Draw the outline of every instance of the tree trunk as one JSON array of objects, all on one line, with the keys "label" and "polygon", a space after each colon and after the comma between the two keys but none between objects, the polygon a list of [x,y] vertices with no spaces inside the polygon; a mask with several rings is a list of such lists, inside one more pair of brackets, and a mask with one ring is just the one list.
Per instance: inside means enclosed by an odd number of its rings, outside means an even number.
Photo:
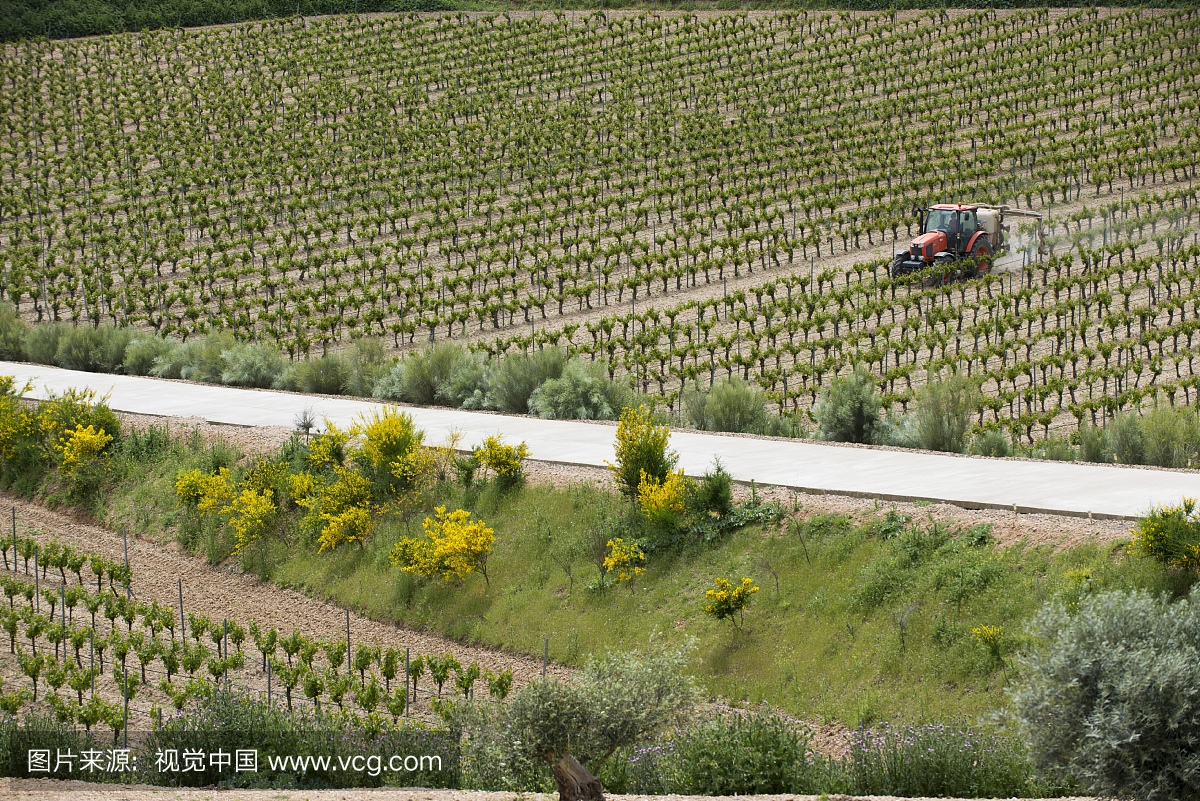
[{"label": "tree trunk", "polygon": [[566,754],[553,768],[553,773],[557,783],[559,792],[559,801],[603,801],[601,782],[570,754]]}]

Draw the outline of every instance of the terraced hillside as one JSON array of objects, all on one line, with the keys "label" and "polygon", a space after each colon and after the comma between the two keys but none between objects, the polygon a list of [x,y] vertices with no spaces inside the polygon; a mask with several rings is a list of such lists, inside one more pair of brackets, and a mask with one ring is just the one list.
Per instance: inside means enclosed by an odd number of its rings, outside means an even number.
[{"label": "terraced hillside", "polygon": [[[902,408],[929,373],[953,366],[978,376],[990,398],[980,422],[1031,434],[1106,416],[1158,396],[1192,399],[1198,249],[1194,232],[1200,27],[1197,11],[1039,11],[1009,13],[425,15],[307,19],[8,46],[0,67],[0,225],[4,294],[30,319],[129,323],[185,338],[215,327],[279,345],[295,357],[373,334],[404,350],[444,337],[465,338],[496,354],[558,342],[674,400],[683,383],[738,373],[762,386],[782,409],[805,409],[831,377],[861,363],[876,371],[886,400]],[[992,275],[970,282],[890,281],[883,260],[913,232],[912,206],[943,199],[1017,204],[1049,213],[1052,257],[1021,246]]]}]

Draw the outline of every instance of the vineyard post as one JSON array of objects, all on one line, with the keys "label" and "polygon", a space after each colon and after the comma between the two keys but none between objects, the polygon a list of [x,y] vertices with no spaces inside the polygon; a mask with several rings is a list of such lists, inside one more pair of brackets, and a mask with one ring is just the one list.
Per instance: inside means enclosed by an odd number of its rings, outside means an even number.
[{"label": "vineyard post", "polygon": [[180,641],[182,645],[186,642],[186,621],[184,613],[182,586],[182,581],[180,577],[178,581],[179,612],[180,622]]},{"label": "vineyard post", "polygon": [[40,612],[40,591],[38,575],[38,550],[35,543],[33,551],[33,562],[35,585],[35,595],[34,599],[35,603],[35,612]]},{"label": "vineyard post", "polygon": [[405,713],[406,718],[409,714],[410,684],[411,679],[410,666],[410,648],[406,647],[405,652],[405,682],[406,686],[405,699]]},{"label": "vineyard post", "polygon": [[90,687],[90,691],[94,696],[95,688],[94,689],[95,680],[94,638],[95,631],[94,628],[89,631],[89,663]]},{"label": "vineyard post", "polygon": [[16,524],[16,514],[15,503],[12,507],[12,534],[14,553],[14,569],[15,571],[16,561],[17,537]]},{"label": "vineyard post", "polygon": [[122,691],[124,711],[123,716],[124,729],[123,734],[123,747],[128,748],[129,709],[128,676],[123,674],[123,681]]},{"label": "vineyard post", "polygon": [[221,647],[221,656],[224,660],[228,658],[228,621],[226,617],[223,622],[223,635]]},{"label": "vineyard post", "polygon": [[125,577],[130,582],[126,584],[127,601],[130,597],[131,593],[131,577],[128,554],[128,550],[127,527],[122,527],[124,555]]},{"label": "vineyard post", "polygon": [[350,633],[350,613],[348,608],[346,611],[346,638],[347,664],[349,665],[352,657]]},{"label": "vineyard post", "polygon": [[267,703],[269,709],[272,704],[272,660],[267,660]]}]

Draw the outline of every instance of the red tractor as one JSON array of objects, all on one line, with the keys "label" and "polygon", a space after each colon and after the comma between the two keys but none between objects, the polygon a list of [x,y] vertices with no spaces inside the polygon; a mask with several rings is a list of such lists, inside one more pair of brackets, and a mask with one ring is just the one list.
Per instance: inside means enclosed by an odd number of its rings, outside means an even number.
[{"label": "red tractor", "polygon": [[984,274],[990,268],[992,256],[1006,248],[1008,227],[1003,224],[1006,216],[1032,217],[1040,221],[1042,214],[1008,207],[977,204],[936,204],[925,211],[915,207],[914,212],[920,219],[920,234],[912,240],[909,250],[896,255],[890,269],[891,277],[898,277],[937,265],[944,267],[943,276],[947,279],[955,277],[972,277]]}]

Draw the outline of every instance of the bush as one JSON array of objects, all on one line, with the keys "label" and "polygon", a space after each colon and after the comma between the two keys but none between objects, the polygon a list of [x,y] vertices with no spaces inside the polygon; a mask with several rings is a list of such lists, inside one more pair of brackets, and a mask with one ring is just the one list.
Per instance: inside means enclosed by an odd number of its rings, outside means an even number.
[{"label": "bush", "polygon": [[515,354],[505,357],[494,370],[492,380],[492,402],[497,410],[517,414],[530,413],[529,401],[535,390],[548,380],[560,378],[567,362],[566,352],[560,348],[547,348],[526,354]]},{"label": "bush", "polygon": [[1079,458],[1085,462],[1100,463],[1107,463],[1112,461],[1113,455],[1103,429],[1085,423],[1079,429]]},{"label": "bush", "polygon": [[62,368],[92,372],[115,372],[123,365],[126,349],[133,336],[132,329],[103,325],[95,327],[85,325],[69,327],[60,338],[54,363]]},{"label": "bush", "polygon": [[735,376],[716,384],[710,390],[706,391],[697,386],[685,396],[685,408],[690,423],[696,428],[709,431],[746,433],[750,432],[759,433],[766,427],[765,396],[749,385],[739,377]]},{"label": "bush", "polygon": [[1039,794],[1035,782],[1033,766],[1024,748],[1013,739],[939,725],[895,727],[856,730],[851,740],[850,750],[844,761],[845,781],[844,792],[863,795],[928,796],[952,796],[966,798],[1023,797]]},{"label": "bush", "polygon": [[813,782],[811,754],[806,729],[765,707],[760,710],[720,714],[692,725],[669,742],[674,749],[671,793],[696,795],[727,796],[738,794],[775,794],[805,792]]},{"label": "bush", "polygon": [[180,345],[175,340],[152,335],[135,338],[130,342],[125,351],[124,372],[129,375],[135,375],[146,376],[150,375],[159,359],[165,359],[171,351]]},{"label": "bush", "polygon": [[688,655],[684,649],[659,649],[652,652],[611,655],[592,659],[570,683],[555,679],[534,679],[515,693],[489,731],[465,731],[468,741],[480,737],[491,738],[503,761],[512,764],[544,763],[552,766],[569,753],[596,774],[616,749],[646,742],[667,728],[690,717],[699,694],[692,679],[682,672]]},{"label": "bush", "polygon": [[1089,794],[1135,798],[1151,801],[1197,797],[1200,792],[1200,758],[1195,745],[1200,739],[1200,655],[1195,644],[1200,640],[1200,589],[1194,589],[1188,598],[1173,604],[1142,593],[1109,592],[1082,599],[1076,615],[1058,606],[1048,606],[1036,617],[1033,629],[1045,645],[1022,661],[1023,678],[1013,694],[1018,716],[1025,729],[1038,764],[1074,777]]},{"label": "bush", "polygon": [[1139,520],[1133,530],[1134,536],[1128,547],[1128,552],[1133,555],[1147,556],[1168,567],[1174,567],[1200,574],[1200,520],[1196,513],[1196,500],[1185,498],[1179,506],[1169,506],[1153,510],[1148,516]]},{"label": "bush", "polygon": [[877,441],[882,424],[881,404],[874,376],[861,367],[848,376],[834,378],[812,411],[824,440],[829,441],[863,443],[871,443]]},{"label": "bush", "polygon": [[345,356],[346,367],[345,392],[356,397],[371,397],[376,384],[388,371],[392,361],[388,355],[384,341],[377,337],[364,337],[356,340]]},{"label": "bush", "polygon": [[281,353],[270,344],[244,344],[236,345],[220,354],[224,366],[221,373],[221,383],[228,385],[264,388],[271,388],[283,370],[283,359]]},{"label": "bush", "polygon": [[678,461],[678,454],[667,450],[670,433],[669,426],[655,424],[648,408],[644,405],[634,409],[627,409],[622,412],[617,432],[616,453],[616,464],[607,464],[623,494],[632,499],[637,499],[639,489],[646,476],[660,484],[666,480]]},{"label": "bush", "polygon": [[700,480],[691,485],[691,493],[687,501],[688,508],[694,515],[704,518],[711,517],[724,518],[733,510],[732,478],[717,459],[713,467],[702,476]]},{"label": "bush", "polygon": [[424,351],[411,354],[402,362],[401,401],[422,405],[444,404],[451,405],[447,390],[459,365],[466,356],[462,346],[453,342],[442,342],[431,346]]},{"label": "bush", "polygon": [[59,322],[36,325],[28,328],[24,340],[24,352],[27,359],[31,362],[47,365],[54,364],[60,340],[70,328],[67,324]]},{"label": "bush", "polygon": [[1127,412],[1116,416],[1109,422],[1105,429],[1105,433],[1109,448],[1119,463],[1126,464],[1144,464],[1145,450],[1142,428],[1136,412]]},{"label": "bush", "polygon": [[1200,457],[1200,420],[1195,409],[1188,407],[1176,407],[1164,405],[1144,415],[1140,420],[1144,452],[1143,457],[1145,464],[1171,468],[1186,468],[1194,465]]},{"label": "bush", "polygon": [[335,354],[329,354],[324,356],[298,362],[284,375],[278,388],[292,389],[300,392],[327,395],[340,395],[345,391],[348,375],[347,365],[342,356]]},{"label": "bush", "polygon": [[609,381],[605,365],[600,362],[589,362],[574,357],[565,366],[560,377],[547,380],[531,393],[528,403],[529,411],[545,419],[611,420],[615,418],[621,407],[621,393],[618,385]]},{"label": "bush", "polygon": [[929,381],[917,392],[915,414],[918,440],[921,447],[930,450],[958,453],[964,452],[967,443],[966,435],[971,426],[972,418],[978,407],[979,395],[977,387],[964,375],[952,374],[945,379]]},{"label": "bush", "polygon": [[182,344],[164,353],[154,360],[154,365],[150,371],[153,376],[164,378],[179,378],[210,383],[219,383],[225,366],[221,355],[238,344],[231,334],[224,332],[215,332]]},{"label": "bush", "polygon": [[997,429],[991,429],[977,434],[971,445],[970,452],[976,455],[992,457],[1006,457],[1010,455],[1010,444],[1008,435],[1004,431]]},{"label": "bush", "polygon": [[21,360],[25,358],[24,339],[27,334],[28,328],[13,304],[8,301],[0,301],[0,359],[9,360]]}]

